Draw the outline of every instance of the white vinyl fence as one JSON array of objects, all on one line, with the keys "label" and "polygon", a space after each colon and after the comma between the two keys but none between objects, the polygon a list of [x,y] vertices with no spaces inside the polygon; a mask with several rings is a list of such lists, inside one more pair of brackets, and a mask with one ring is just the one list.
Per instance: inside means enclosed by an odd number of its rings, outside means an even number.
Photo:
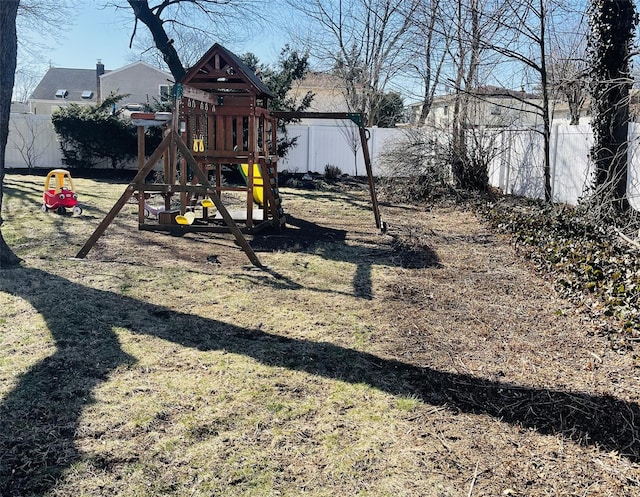
[{"label": "white vinyl fence", "polygon": [[[324,173],[326,166],[335,166],[348,175],[365,175],[365,167],[357,128],[353,123],[337,124],[328,120],[327,124],[308,126],[289,126],[289,137],[297,137],[297,146],[290,151],[287,157],[279,161],[279,169],[294,172],[313,172]],[[489,180],[491,185],[499,188],[506,193],[542,199],[544,192],[542,134],[530,129],[496,129],[492,144],[495,151],[489,167]],[[590,125],[574,126],[556,123],[552,128],[551,143],[551,166],[553,201],[575,205],[591,179],[589,151],[593,141]],[[11,114],[9,140],[6,153],[6,168],[53,168],[63,166],[59,144],[49,116],[25,114]],[[387,168],[383,158],[384,149],[405,139],[406,131],[402,129],[370,128],[369,146],[374,176],[385,176]],[[640,124],[631,123],[629,135],[630,145],[629,151],[630,165],[628,190],[631,206],[640,211]]]},{"label": "white vinyl fence", "polygon": [[[326,165],[338,167],[344,174],[355,175],[366,175],[363,155],[360,143],[360,136],[357,126],[349,121],[344,124],[333,124],[306,126],[288,126],[288,133],[290,137],[297,137],[297,146],[291,150],[285,158],[279,160],[279,170],[287,170],[291,172],[313,172],[324,173]],[[380,128],[369,128],[370,138],[368,143],[374,177],[385,174],[380,155],[385,149],[389,143],[404,139],[405,133],[402,129]]]},{"label": "white vinyl fence", "polygon": [[[490,185],[500,188],[506,193],[535,198],[544,198],[543,153],[543,139],[541,134],[533,130],[502,130],[498,139],[500,152],[491,163],[489,170]],[[559,124],[552,127],[551,140],[551,173],[552,201],[575,205],[591,183],[593,170],[589,159],[590,149],[593,144],[593,135],[589,125],[576,125]],[[640,124],[631,122],[629,130],[629,170],[627,191],[631,207],[640,211]]]},{"label": "white vinyl fence", "polygon": [[55,131],[51,122],[51,116],[42,115],[11,113],[10,119],[9,133],[5,156],[5,168],[52,168],[62,167],[62,155]]}]

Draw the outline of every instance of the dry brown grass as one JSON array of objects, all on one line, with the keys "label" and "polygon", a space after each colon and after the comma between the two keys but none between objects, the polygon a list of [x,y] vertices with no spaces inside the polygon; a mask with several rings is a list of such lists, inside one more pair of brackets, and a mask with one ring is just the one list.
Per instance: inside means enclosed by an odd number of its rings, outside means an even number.
[{"label": "dry brown grass", "polygon": [[78,219],[39,212],[40,178],[7,176],[3,234],[25,262],[22,268],[0,272],[0,398],[0,496],[36,495],[319,496],[640,495],[638,375],[631,358],[611,350],[586,316],[556,296],[550,284],[536,277],[514,254],[506,239],[485,230],[471,213],[446,204],[430,208],[402,205],[382,207],[389,234],[376,233],[365,189],[327,192],[284,189],[283,197],[292,225],[284,234],[259,237],[251,241],[269,271],[254,270],[228,235],[188,235],[181,238],[136,231],[135,207],[126,208],[84,261],[72,258],[124,187],[105,182],[77,180],[86,213]]}]

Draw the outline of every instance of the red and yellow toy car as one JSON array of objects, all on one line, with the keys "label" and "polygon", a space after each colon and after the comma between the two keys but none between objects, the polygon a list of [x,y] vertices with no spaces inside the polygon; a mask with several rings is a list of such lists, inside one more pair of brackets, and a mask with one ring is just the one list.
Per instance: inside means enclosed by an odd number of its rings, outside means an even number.
[{"label": "red and yellow toy car", "polygon": [[62,169],[55,169],[49,172],[45,180],[43,198],[42,211],[54,210],[59,214],[65,214],[67,209],[72,209],[73,214],[81,215],[82,210],[78,204],[78,197],[75,191],[74,185],[69,171]]}]

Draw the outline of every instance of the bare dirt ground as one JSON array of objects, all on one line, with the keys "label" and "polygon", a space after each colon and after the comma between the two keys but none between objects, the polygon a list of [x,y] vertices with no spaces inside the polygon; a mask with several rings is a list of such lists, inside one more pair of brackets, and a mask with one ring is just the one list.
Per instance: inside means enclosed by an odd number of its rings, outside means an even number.
[{"label": "bare dirt ground", "polygon": [[[558,297],[551,282],[539,277],[513,249],[507,237],[488,231],[472,212],[450,202],[427,206],[381,204],[389,232],[376,232],[365,188],[327,192],[285,189],[283,195],[290,226],[285,232],[256,235],[250,242],[268,271],[249,269],[247,259],[229,236],[188,235],[183,238],[135,231],[133,213],[122,214],[82,262],[55,257],[41,251],[41,238],[31,231],[15,237],[14,245],[28,267],[0,274],[0,296],[10,312],[2,323],[43,323],[20,299],[31,302],[54,337],[42,357],[56,349],[60,376],[80,365],[77,375],[93,378],[89,388],[74,376],[66,388],[49,381],[53,360],[37,358],[20,329],[5,343],[7,371],[18,352],[29,359],[30,374],[3,377],[0,417],[12,422],[0,429],[0,440],[16,449],[4,461],[23,460],[12,488],[28,488],[27,476],[51,472],[39,495],[154,495],[163,479],[174,478],[163,490],[170,495],[573,496],[640,496],[640,374],[630,351],[613,351],[597,322],[580,308]],[[74,316],[78,330],[91,325],[106,337],[115,332],[98,373],[77,356],[95,354],[62,325],[51,289],[58,283],[69,301],[83,301],[84,312]],[[35,436],[19,423],[30,416],[35,400],[69,413],[63,428],[42,422],[42,435]],[[65,252],[71,257],[103,215],[88,206],[87,215],[61,236],[74,242]],[[41,462],[26,463],[17,450],[31,437],[43,446]],[[199,422],[187,432],[181,429],[192,417]],[[92,309],[100,309],[100,317],[88,324]],[[147,420],[132,425],[133,412]],[[163,398],[161,408],[150,404],[156,396]],[[18,211],[9,201],[8,220]],[[43,383],[52,391],[37,394]]]},{"label": "bare dirt ground", "polygon": [[420,433],[433,442],[421,446],[427,460],[459,482],[476,474],[477,493],[483,495],[640,495],[638,465],[638,372],[630,356],[611,350],[605,337],[599,335],[600,324],[590,320],[582,310],[557,297],[551,283],[540,278],[511,248],[508,239],[487,231],[472,214],[455,207],[438,206],[428,211],[418,207],[385,207],[386,214],[399,229],[418,231],[439,262],[420,271],[409,271],[385,289],[392,332],[381,341],[381,347],[398,359],[425,368],[425,396],[448,408],[445,415]]}]

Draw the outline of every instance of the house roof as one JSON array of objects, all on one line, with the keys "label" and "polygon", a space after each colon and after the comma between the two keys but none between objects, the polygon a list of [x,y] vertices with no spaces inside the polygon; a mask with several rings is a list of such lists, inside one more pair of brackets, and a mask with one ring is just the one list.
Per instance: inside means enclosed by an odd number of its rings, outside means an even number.
[{"label": "house roof", "polygon": [[247,65],[237,56],[216,42],[205,54],[187,73],[182,80],[183,83],[198,89],[213,93],[217,92],[242,91],[242,87],[250,87],[258,96],[276,97],[273,93]]},{"label": "house roof", "polygon": [[154,71],[161,75],[165,76],[173,81],[173,77],[170,73],[157,68],[143,61],[137,61],[113,70],[107,71],[101,76],[110,76],[115,75],[121,72],[126,71],[137,66],[141,66],[145,67],[150,70]]},{"label": "house roof", "polygon": [[[51,67],[46,73],[31,95],[31,99],[44,100],[55,100],[57,90],[67,90],[66,101],[96,101],[97,81],[96,69],[81,69],[59,68]],[[82,93],[88,91],[92,92],[92,98],[82,98]]]}]

